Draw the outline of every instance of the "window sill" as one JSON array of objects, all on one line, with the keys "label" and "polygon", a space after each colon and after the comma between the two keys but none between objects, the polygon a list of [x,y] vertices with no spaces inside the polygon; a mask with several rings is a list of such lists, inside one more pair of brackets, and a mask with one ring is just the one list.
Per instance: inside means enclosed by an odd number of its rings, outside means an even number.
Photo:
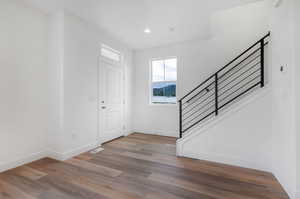
[{"label": "window sill", "polygon": [[151,103],[148,105],[153,106],[163,106],[170,107],[174,107],[178,106],[178,103],[172,104],[156,103]]}]

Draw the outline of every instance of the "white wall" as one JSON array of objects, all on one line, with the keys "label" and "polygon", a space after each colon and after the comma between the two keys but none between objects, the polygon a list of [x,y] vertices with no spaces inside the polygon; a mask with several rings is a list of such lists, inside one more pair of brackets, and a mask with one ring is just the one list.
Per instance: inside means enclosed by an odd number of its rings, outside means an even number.
[{"label": "white wall", "polygon": [[53,104],[51,109],[52,113],[51,115],[52,117],[49,121],[52,128],[51,133],[48,133],[46,138],[48,142],[47,149],[48,151],[52,152],[56,150],[61,152],[61,145],[62,147],[61,141],[59,137],[63,132],[63,90],[64,92],[63,85],[63,75],[64,53],[64,22],[63,20],[64,16],[64,12],[60,12],[50,17],[49,15],[49,65],[51,69],[52,73],[51,72],[52,80],[51,95]]},{"label": "white wall", "polygon": [[271,120],[270,120],[272,108],[270,102],[272,99],[271,93],[269,88],[265,88],[255,92],[243,99],[237,104],[233,105],[227,112],[219,115],[219,117],[206,123],[202,128],[195,130],[183,140],[179,140],[177,145],[180,149],[179,153],[183,156],[234,165],[267,171],[271,171],[272,152],[270,149],[272,145]]},{"label": "white wall", "polygon": [[54,36],[54,40],[58,41],[58,45],[54,46],[59,50],[63,51],[59,54],[54,55],[58,61],[54,64],[60,68],[58,72],[60,76],[60,82],[59,101],[61,109],[59,114],[61,118],[58,132],[51,137],[52,143],[50,146],[54,157],[58,156],[62,159],[89,149],[95,147],[98,136],[98,111],[97,106],[98,100],[98,66],[101,49],[101,44],[106,44],[123,53],[124,55],[126,82],[125,86],[126,92],[126,103],[125,107],[126,121],[126,133],[131,133],[131,100],[132,84],[131,80],[132,66],[132,51],[124,45],[109,36],[105,32],[86,22],[78,17],[65,13],[61,13],[53,16],[54,28],[61,36]]},{"label": "white wall", "polygon": [[[293,47],[294,49],[293,30],[293,5],[293,1],[286,0],[282,2],[280,7],[276,8],[272,6],[272,2],[270,0],[270,7],[272,7],[272,11],[270,17],[270,28],[272,32],[271,41],[271,52],[272,80],[272,87],[273,91],[272,100],[273,104],[272,113],[273,148],[272,146],[273,158],[273,172],[288,193],[292,199],[295,191],[296,176],[295,145],[296,138],[295,133],[294,113],[295,109],[294,104],[294,88],[293,90],[294,82],[294,54]],[[280,72],[280,66],[284,66],[284,73]]]},{"label": "white wall", "polygon": [[0,3],[0,96],[0,171],[2,170],[21,163],[39,158],[44,155],[46,143],[45,135],[51,132],[49,121],[51,117],[51,110],[52,100],[50,91],[51,89],[51,80],[48,74],[50,72],[47,62],[47,56],[48,48],[47,44],[48,20],[46,16],[37,10],[26,6],[19,2],[12,0],[1,0]]},{"label": "white wall", "polygon": [[300,1],[296,0],[295,0],[294,11],[295,16],[294,14],[295,33],[294,31],[295,41],[294,45],[295,47],[295,56],[296,60],[295,65],[295,80],[296,102],[296,115],[295,113],[296,119],[296,142],[297,150],[296,154],[297,160],[297,167],[296,165],[297,171],[297,186],[296,188],[297,194],[296,198],[299,199],[300,197],[300,132],[300,102],[300,52],[300,37],[299,39],[300,31],[300,11],[299,13],[300,7]]},{"label": "white wall", "polygon": [[[135,52],[134,56],[135,72],[133,77],[132,55],[131,50],[101,30],[75,16],[61,12],[50,18],[39,11],[14,0],[0,0],[0,92],[0,171],[25,162],[46,156],[49,149],[53,156],[57,155],[62,158],[88,148],[96,142],[97,136],[97,73],[98,59],[101,43],[105,43],[124,53],[125,57],[126,91],[126,130],[129,134],[133,129],[137,131],[177,136],[178,114],[176,106],[149,106],[149,59],[168,56],[177,56],[179,60],[178,67],[178,93],[180,97],[232,58],[251,43],[267,32],[270,28],[272,32],[270,73],[272,89],[272,111],[261,112],[260,117],[269,118],[268,114],[272,112],[272,170],[293,199],[296,190],[300,191],[300,158],[299,133],[295,134],[300,127],[299,102],[300,69],[294,66],[300,65],[299,53],[300,49],[299,34],[300,30],[299,1],[285,0],[279,8],[272,8],[270,15],[270,27],[266,25],[266,16],[269,10],[263,2],[216,13],[211,20],[213,36],[210,40],[185,42],[168,46]],[[268,120],[261,125],[259,120],[253,120],[257,109],[269,109],[271,96],[267,95],[251,105],[247,117],[264,129],[248,130],[243,131],[242,125],[232,130],[231,118],[224,125],[230,136],[237,138],[242,135],[239,141],[253,133],[257,134],[262,130],[264,135],[253,151],[241,148],[247,159],[256,158],[260,168],[270,167],[263,159],[269,160],[271,154],[265,153],[258,157],[252,155],[266,150],[269,145],[269,129]],[[220,152],[215,144],[221,141],[222,136],[213,139],[206,136],[205,143],[213,152]],[[225,145],[228,153],[236,157],[241,155],[232,150],[232,144]],[[134,123],[132,127],[131,115],[133,92],[134,89]],[[214,126],[211,134],[218,134],[220,126]],[[241,110],[232,120],[238,119],[246,110]],[[278,72],[281,65],[285,66],[285,73]],[[251,142],[242,143],[250,148]],[[132,78],[136,86],[132,90]],[[234,142],[236,147],[239,147],[238,142]],[[248,139],[256,138],[251,135]],[[296,41],[292,36],[294,32]]]},{"label": "white wall", "polygon": [[[274,1],[270,0],[260,3],[216,13],[212,18],[212,33],[216,33],[211,40],[186,42],[174,45],[135,52],[136,80],[135,104],[137,104],[134,114],[135,121],[133,130],[150,133],[170,134],[176,136],[178,118],[176,107],[149,106],[149,60],[156,57],[177,56],[179,60],[178,65],[178,95],[181,96],[226,62],[240,50],[249,45],[257,37],[268,30],[271,30],[271,42],[269,46],[268,76],[269,84],[272,89],[272,95],[265,98],[255,107],[250,108],[259,112],[263,107],[269,111],[265,113],[264,118],[270,118],[263,124],[259,124],[258,120],[251,119],[264,130],[262,140],[257,139],[261,147],[267,141],[267,148],[259,148],[261,157],[270,160],[267,164],[261,159],[252,158],[253,147],[247,147],[240,149],[260,167],[273,172],[290,196],[295,199],[296,185],[296,179],[300,179],[299,170],[296,176],[296,168],[300,168],[299,152],[299,136],[294,133],[298,131],[299,122],[298,105],[294,103],[300,100],[298,89],[299,70],[294,64],[299,65],[299,28],[299,1],[283,0],[281,5],[277,9],[273,5]],[[220,153],[226,146],[219,148],[214,144],[219,138],[213,136],[203,139],[208,142],[208,146],[195,140],[194,146],[206,146],[207,153]],[[242,154],[237,154],[227,151],[226,156],[241,157]],[[219,129],[218,125],[208,133],[214,135]],[[239,138],[231,128],[230,135]],[[273,153],[265,153],[269,146]],[[284,72],[279,72],[280,66],[284,66]],[[230,127],[230,121],[223,126]],[[268,121],[272,121],[271,130]],[[255,137],[252,137],[253,141],[248,143],[254,143]],[[293,76],[296,71],[296,80]],[[297,6],[292,6],[294,1]],[[242,117],[245,122],[247,117]],[[299,193],[299,181],[297,188]],[[272,111],[269,110],[272,104]],[[221,140],[223,135],[219,135]],[[210,142],[211,138],[215,142]],[[296,154],[298,159],[296,164]]]},{"label": "white wall", "polygon": [[[263,130],[260,136],[247,138],[247,143],[243,143],[243,139],[238,136],[232,129],[235,125],[230,123],[231,117],[225,123],[221,123],[222,127],[218,124],[201,135],[196,139],[191,142],[195,149],[197,145],[198,156],[205,154],[210,158],[223,162],[236,162],[239,166],[239,162],[235,161],[238,157],[242,157],[242,154],[249,155],[247,159],[252,161],[266,170],[272,171],[288,193],[291,198],[295,198],[296,186],[296,179],[299,178],[299,170],[296,176],[296,168],[299,168],[299,163],[296,167],[296,135],[299,117],[297,105],[298,98],[294,91],[299,95],[298,88],[299,83],[297,70],[300,70],[295,66],[294,57],[297,65],[299,61],[298,55],[299,51],[297,34],[299,30],[298,24],[299,16],[299,1],[295,7],[292,0],[283,0],[281,5],[277,9],[273,6],[274,1],[266,1],[270,10],[268,21],[268,26],[271,31],[271,41],[269,47],[269,85],[272,91],[270,97],[262,99],[261,104],[251,104],[251,108],[243,110],[248,112],[248,114],[240,115],[241,114],[231,116],[237,121],[245,127],[249,124],[255,133]],[[228,145],[218,143],[219,139],[228,141],[231,135],[243,144],[236,148],[244,152],[240,154],[236,152],[228,150],[237,145],[235,142]],[[252,111],[260,112],[259,117],[263,115],[262,122],[265,117],[265,122],[259,124],[255,117],[250,119]],[[222,129],[226,129],[224,131],[229,132],[229,137],[224,138],[222,134],[218,134]],[[259,156],[255,157],[251,157],[251,152],[257,150],[261,150],[256,152]],[[255,129],[251,123],[256,123],[261,128]],[[268,121],[272,122],[271,129],[267,126]],[[280,66],[284,66],[284,72],[280,72]],[[255,149],[247,144],[255,143]],[[233,159],[227,158],[222,161],[222,157],[230,157],[230,154]],[[262,159],[257,158],[264,158],[267,160],[265,165]],[[252,121],[243,125],[243,121]],[[188,154],[193,154],[191,148]],[[266,110],[267,112],[262,112],[258,110]],[[296,81],[294,74],[296,71]],[[215,142],[220,144],[215,146]],[[265,148],[258,146],[268,146]],[[295,16],[292,14],[295,10]],[[273,105],[270,111],[270,105]],[[296,124],[295,121],[295,114],[296,116]],[[248,137],[244,134],[243,137]],[[294,49],[296,45],[296,52]],[[236,127],[233,129],[240,129]]]},{"label": "white wall", "polygon": [[[149,60],[152,58],[161,58],[171,56],[177,56],[178,60],[178,74],[177,89],[178,97],[181,97],[198,84],[224,65],[265,34],[267,33],[267,20],[268,10],[264,2],[252,4],[245,6],[235,8],[214,14],[211,19],[212,29],[213,34],[211,39],[185,42],[177,44],[156,48],[136,51],[134,55],[135,75],[134,122],[134,131],[146,133],[151,133],[174,136],[178,136],[178,113],[177,106],[161,106],[149,105],[149,80]],[[253,15],[254,11],[257,14]]]},{"label": "white wall", "polygon": [[37,9],[28,6],[21,1],[9,0],[0,0],[0,64],[1,68],[0,79],[0,161],[0,171],[14,167],[33,160],[48,156],[59,159],[64,159],[95,147],[98,137],[97,97],[98,91],[98,61],[102,43],[109,45],[124,54],[125,85],[126,95],[125,113],[126,135],[132,132],[131,112],[132,108],[132,52],[126,46],[95,26],[75,16],[61,12],[51,15],[45,15]]}]

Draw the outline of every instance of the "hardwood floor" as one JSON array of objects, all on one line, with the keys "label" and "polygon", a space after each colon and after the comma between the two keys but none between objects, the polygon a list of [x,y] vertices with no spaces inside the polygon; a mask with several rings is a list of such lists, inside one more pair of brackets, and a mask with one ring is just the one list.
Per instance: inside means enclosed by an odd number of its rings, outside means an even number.
[{"label": "hardwood floor", "polygon": [[181,199],[185,198],[194,199],[284,199],[289,198],[272,174],[259,171],[225,165],[204,161],[185,158],[177,158],[175,155],[175,138],[139,134],[136,133],[126,137],[118,139],[104,145],[105,150],[97,154],[86,153],[72,159],[62,162],[46,158],[0,174],[0,199],[142,199]]}]

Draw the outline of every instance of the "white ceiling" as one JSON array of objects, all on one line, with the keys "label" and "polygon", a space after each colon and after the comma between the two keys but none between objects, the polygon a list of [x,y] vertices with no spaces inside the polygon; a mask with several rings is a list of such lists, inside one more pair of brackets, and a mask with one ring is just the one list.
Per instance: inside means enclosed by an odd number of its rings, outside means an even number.
[{"label": "white ceiling", "polygon": [[[93,23],[98,25],[114,36],[134,49],[142,49],[195,39],[202,38],[207,38],[210,34],[210,16],[213,12],[257,1],[258,0],[23,0],[47,12],[54,12],[60,9],[64,9],[69,12]],[[147,35],[143,32],[146,27],[150,28],[152,33]],[[174,28],[174,31],[170,31],[170,28]]]}]

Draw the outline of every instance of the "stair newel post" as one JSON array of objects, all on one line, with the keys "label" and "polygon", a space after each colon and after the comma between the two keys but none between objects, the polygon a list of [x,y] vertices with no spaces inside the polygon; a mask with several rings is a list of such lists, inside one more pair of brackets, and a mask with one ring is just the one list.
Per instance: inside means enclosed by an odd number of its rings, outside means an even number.
[{"label": "stair newel post", "polygon": [[261,87],[264,87],[265,80],[264,79],[264,74],[265,76],[264,71],[264,64],[265,66],[264,61],[264,53],[265,55],[264,48],[264,40],[263,38],[260,42],[260,49],[261,53],[260,57],[261,67]]},{"label": "stair newel post", "polygon": [[217,117],[218,113],[218,73],[216,73],[215,76],[215,114]]},{"label": "stair newel post", "polygon": [[180,138],[182,138],[182,133],[183,135],[182,128],[182,100],[180,100],[179,103],[179,126]]}]

